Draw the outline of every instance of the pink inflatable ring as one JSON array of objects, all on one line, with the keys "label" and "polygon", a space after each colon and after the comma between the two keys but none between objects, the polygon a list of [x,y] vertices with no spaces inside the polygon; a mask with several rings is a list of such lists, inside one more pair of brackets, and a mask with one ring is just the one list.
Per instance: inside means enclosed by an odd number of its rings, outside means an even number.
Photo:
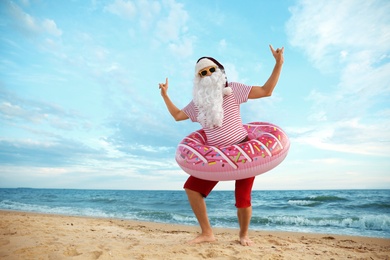
[{"label": "pink inflatable ring", "polygon": [[180,167],[187,173],[198,178],[203,179],[217,181],[245,179],[251,177],[264,173],[272,169],[281,163],[287,155],[290,145],[289,139],[282,129],[275,125],[269,123],[257,122],[247,124],[243,124],[248,133],[248,141],[239,144],[223,147],[218,147],[205,145],[206,138],[203,130],[196,131],[185,137],[178,146],[176,153],[176,160]]}]

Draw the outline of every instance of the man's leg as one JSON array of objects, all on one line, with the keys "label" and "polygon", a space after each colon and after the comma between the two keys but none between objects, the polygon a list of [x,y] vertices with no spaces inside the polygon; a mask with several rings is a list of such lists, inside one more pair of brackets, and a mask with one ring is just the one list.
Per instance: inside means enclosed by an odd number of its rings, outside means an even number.
[{"label": "man's leg", "polygon": [[236,181],[235,188],[236,205],[237,209],[237,215],[240,228],[239,236],[241,245],[245,246],[249,246],[254,243],[249,239],[249,234],[248,234],[250,222],[252,216],[251,195],[252,188],[255,177],[246,179]]},{"label": "man's leg", "polygon": [[248,229],[249,231],[249,226],[252,214],[252,206],[245,208],[237,208],[237,213],[240,230],[239,234],[240,240],[241,245],[245,246],[249,246],[253,244],[253,243],[249,238]]},{"label": "man's leg", "polygon": [[204,199],[202,195],[198,192],[187,189],[186,188],[186,192],[192,209],[199,223],[201,229],[201,233],[198,237],[188,242],[191,243],[195,243],[210,242],[215,241],[215,238],[208,218],[206,204]]},{"label": "man's leg", "polygon": [[208,218],[207,211],[206,203],[204,197],[208,197],[207,196],[218,182],[216,181],[211,181],[203,180],[190,176],[184,185],[184,188],[187,194],[189,202],[194,213],[198,221],[201,228],[201,234],[193,240],[189,241],[189,243],[196,243],[209,242],[216,241]]}]

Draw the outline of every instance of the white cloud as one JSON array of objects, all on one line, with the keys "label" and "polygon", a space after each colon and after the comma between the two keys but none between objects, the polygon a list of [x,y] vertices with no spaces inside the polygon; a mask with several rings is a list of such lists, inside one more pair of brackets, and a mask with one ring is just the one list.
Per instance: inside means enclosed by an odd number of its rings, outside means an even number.
[{"label": "white cloud", "polygon": [[62,31],[61,30],[57,28],[56,24],[53,20],[49,19],[45,19],[42,23],[42,28],[48,33],[55,36],[59,36],[58,37],[62,35]]},{"label": "white cloud", "polygon": [[20,0],[21,4],[24,6],[30,6],[30,1],[28,0]]},{"label": "white cloud", "polygon": [[225,39],[221,39],[223,40],[220,40],[219,44],[219,48],[226,49],[227,45],[227,43]]},{"label": "white cloud", "polygon": [[160,20],[157,24],[157,35],[158,39],[165,42],[174,41],[178,41],[183,34],[187,32],[188,28],[187,27],[187,23],[189,16],[187,12],[184,8],[183,4],[177,3],[173,1],[169,1],[168,4],[169,12],[167,16]]},{"label": "white cloud", "polygon": [[174,0],[165,1],[161,2],[144,0],[138,1],[132,1],[116,0],[115,2],[106,6],[104,10],[119,16],[125,19],[131,19],[137,22],[135,27],[133,23],[128,25],[133,27],[128,29],[129,35],[133,38],[146,36],[151,43],[153,47],[159,47],[162,45],[168,49],[173,54],[178,57],[185,58],[193,54],[193,42],[197,39],[188,33],[188,28],[187,23],[189,19],[189,14],[185,9],[183,4],[175,2]]},{"label": "white cloud", "polygon": [[23,11],[19,6],[13,3],[9,3],[9,11],[15,23],[19,28],[28,32],[37,33],[35,32],[39,31],[38,25],[36,19],[30,15],[24,12]]},{"label": "white cloud", "polygon": [[340,53],[340,59],[341,61],[345,61],[345,59],[346,59],[348,55],[348,51],[342,50]]},{"label": "white cloud", "polygon": [[80,127],[86,127],[90,123],[76,112],[72,111],[67,111],[56,104],[44,102],[40,102],[22,98],[8,93],[8,92],[0,90],[0,121],[4,124],[11,124],[20,128],[24,128],[25,122],[30,122],[32,127],[50,126],[58,130],[62,130],[66,131],[78,129]]},{"label": "white cloud", "polygon": [[390,30],[390,19],[388,15],[390,11],[390,2],[386,1],[332,1],[300,1],[298,5],[290,9],[292,16],[290,20],[287,24],[287,32],[292,45],[302,49],[309,58],[318,67],[322,69],[329,70],[338,62],[339,52],[348,53],[351,60],[355,58],[359,60],[367,59],[371,63],[389,50]]},{"label": "white cloud", "polygon": [[192,38],[187,37],[183,37],[182,41],[178,41],[174,43],[170,43],[169,45],[169,49],[170,49],[172,53],[182,58],[185,58],[191,56],[193,53],[193,42]]},{"label": "white cloud", "polygon": [[345,160],[338,158],[325,158],[323,159],[314,159],[309,161],[312,163],[314,163],[318,165],[328,164],[331,165],[339,165],[346,162],[345,161]]},{"label": "white cloud", "polygon": [[135,4],[131,1],[115,0],[115,2],[105,7],[104,10],[117,15],[123,18],[127,19],[131,19],[135,17],[136,13],[136,8]]},{"label": "white cloud", "polygon": [[156,24],[155,37],[155,42],[158,46],[162,43],[168,45],[168,49],[175,57],[186,58],[193,54],[194,42],[196,41],[196,37],[188,33],[189,29],[187,24],[190,18],[188,13],[185,9],[183,4],[176,2],[173,0],[163,2],[163,9],[161,13],[162,18],[157,20]]},{"label": "white cloud", "polygon": [[159,16],[161,9],[161,5],[159,2],[155,1],[142,0],[138,1],[134,1],[114,0],[116,1],[104,7],[104,11],[106,11],[119,16],[124,19],[131,20],[135,18],[139,18],[139,23],[142,29],[145,30],[149,29]]},{"label": "white cloud", "polygon": [[161,4],[156,1],[152,1],[142,0],[137,2],[139,10],[140,10],[140,25],[142,29],[146,30],[150,28],[153,23],[154,19],[155,21],[157,16],[158,17],[161,10]]},{"label": "white cloud", "polygon": [[390,155],[390,149],[388,146],[388,140],[390,140],[390,127],[387,123],[372,125],[361,123],[359,118],[355,118],[347,121],[342,121],[332,124],[319,124],[311,128],[297,129],[288,128],[288,131],[290,135],[291,142],[315,147],[324,150],[354,154],[389,157]]},{"label": "white cloud", "polygon": [[46,33],[50,35],[58,37],[62,35],[62,31],[59,29],[54,21],[50,19],[43,19],[43,20],[36,18],[25,12],[17,5],[12,2],[8,4],[8,10],[13,20],[14,25],[20,30],[24,33],[26,33],[29,35],[35,35],[43,33]]},{"label": "white cloud", "polygon": [[389,110],[389,104],[386,100],[390,94],[390,65],[388,55],[390,48],[390,1],[307,1],[301,0],[297,5],[290,9],[292,15],[286,26],[287,31],[291,45],[302,50],[315,67],[323,72],[338,78],[338,83],[332,86],[321,85],[327,89],[312,89],[307,99],[312,104],[311,113],[307,118],[315,125],[310,135],[301,136],[300,140],[321,149],[352,153],[376,155],[389,154],[390,150],[387,143],[390,139],[390,125],[388,119],[378,116]]}]

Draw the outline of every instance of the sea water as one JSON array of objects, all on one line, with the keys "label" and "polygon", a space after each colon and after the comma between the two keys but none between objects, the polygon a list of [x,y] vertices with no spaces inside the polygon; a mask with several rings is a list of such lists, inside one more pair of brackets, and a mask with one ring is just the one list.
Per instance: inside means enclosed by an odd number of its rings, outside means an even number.
[{"label": "sea water", "polygon": [[[374,237],[390,238],[390,190],[297,190],[291,191],[283,190],[281,191],[252,191],[252,198],[253,214],[250,227],[251,230],[270,230],[352,235]],[[0,192],[0,209],[74,216],[83,216],[124,219],[190,225],[197,225],[197,221],[193,214],[184,191],[110,190],[53,189],[40,189],[22,188],[8,189],[2,188]],[[206,200],[210,221],[213,227],[238,228],[234,196],[234,191],[213,191]]]}]

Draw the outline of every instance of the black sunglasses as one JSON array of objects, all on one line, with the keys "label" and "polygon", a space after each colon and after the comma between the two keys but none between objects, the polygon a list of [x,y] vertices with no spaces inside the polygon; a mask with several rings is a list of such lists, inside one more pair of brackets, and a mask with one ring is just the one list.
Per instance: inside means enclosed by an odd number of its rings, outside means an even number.
[{"label": "black sunglasses", "polygon": [[206,76],[207,75],[207,71],[211,72],[209,73],[213,73],[217,70],[216,69],[215,67],[211,67],[211,68],[200,71],[199,74],[201,76]]}]

